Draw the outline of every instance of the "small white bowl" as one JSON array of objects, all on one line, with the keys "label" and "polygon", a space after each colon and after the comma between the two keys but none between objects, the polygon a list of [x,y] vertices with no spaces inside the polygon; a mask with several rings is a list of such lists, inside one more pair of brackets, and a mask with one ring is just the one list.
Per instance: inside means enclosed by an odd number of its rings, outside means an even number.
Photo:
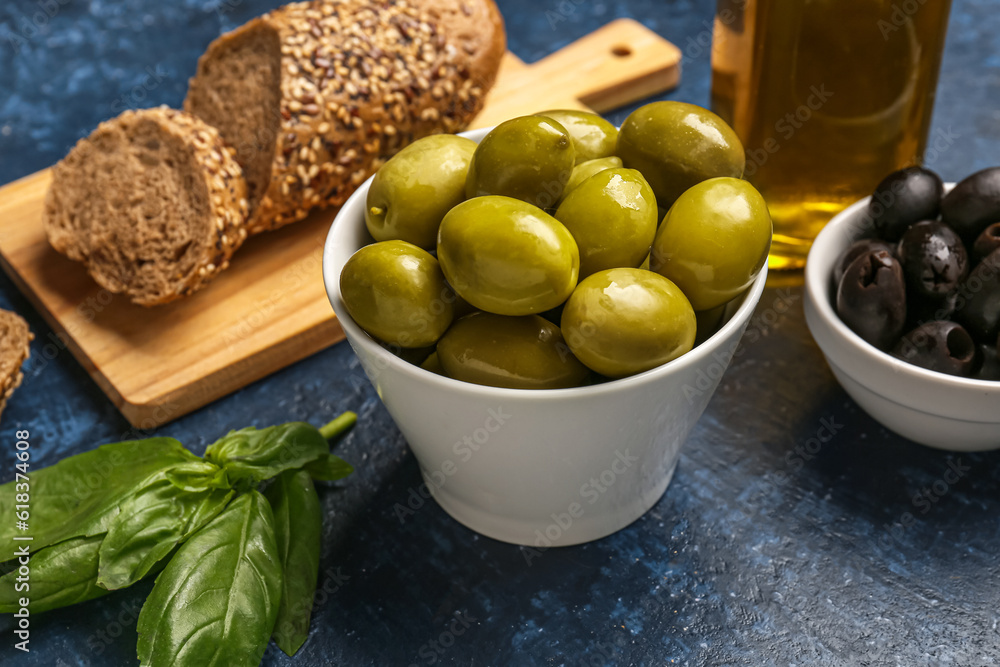
[{"label": "small white bowl", "polygon": [[[326,242],[323,260],[325,286],[341,326],[373,385],[416,456],[427,487],[414,492],[431,494],[448,514],[473,530],[504,542],[542,547],[572,545],[604,537],[632,523],[656,503],[669,485],[684,440],[706,407],[732,357],[766,282],[766,268],[732,309],[730,318],[711,338],[678,359],[639,375],[594,386],[555,390],[520,390],[475,385],[439,376],[404,361],[379,345],[352,320],[341,298],[339,282],[342,268],[354,251],[372,242],[364,224],[363,209],[371,178],[345,204],[334,220]],[[479,142],[488,129],[464,134]]]},{"label": "small white bowl", "polygon": [[809,253],[806,266],[804,307],[807,325],[841,386],[866,412],[889,429],[913,441],[936,448],[955,451],[982,451],[1000,448],[1000,382],[967,379],[927,370],[899,360],[867,343],[844,324],[835,311],[832,271],[842,252],[870,228],[866,214],[869,197],[855,203],[833,218],[818,235]]}]

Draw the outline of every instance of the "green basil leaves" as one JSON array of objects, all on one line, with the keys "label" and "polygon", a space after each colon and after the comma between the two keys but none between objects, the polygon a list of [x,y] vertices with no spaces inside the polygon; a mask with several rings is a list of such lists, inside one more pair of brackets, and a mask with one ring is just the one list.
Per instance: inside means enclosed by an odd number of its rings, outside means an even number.
[{"label": "green basil leaves", "polygon": [[205,458],[223,468],[234,483],[244,480],[259,482],[273,477],[286,470],[297,469],[313,461],[329,455],[329,446],[327,441],[314,426],[300,422],[295,422],[258,430],[252,427],[231,432],[207,448]]},{"label": "green basil leaves", "polygon": [[98,583],[109,590],[127,587],[144,577],[154,565],[179,543],[222,511],[233,495],[233,490],[211,489],[199,492],[186,491],[175,486],[166,479],[158,479],[125,502],[111,524],[100,549],[100,566]]},{"label": "green basil leaves", "polygon": [[98,552],[104,535],[88,537],[76,537],[43,549],[32,555],[30,561],[30,580],[17,582],[18,570],[14,570],[0,578],[0,613],[15,613],[21,608],[19,598],[30,599],[29,608],[30,613],[38,613],[100,597],[111,592],[97,585],[98,563]]},{"label": "green basil leaves", "polygon": [[275,536],[284,574],[283,591],[273,635],[277,646],[291,657],[307,639],[319,568],[322,517],[320,503],[310,474],[304,471],[288,471],[277,477],[266,493],[274,514]]},{"label": "green basil leaves", "polygon": [[159,576],[139,615],[138,624],[138,655],[141,665],[161,667],[188,665],[235,667],[259,665],[276,620],[282,589],[282,569],[274,534],[274,520],[268,502],[258,491],[251,491],[234,500],[230,506],[184,544]]},{"label": "green basil leaves", "polygon": [[[286,654],[293,655],[307,639],[319,566],[322,512],[313,479],[336,480],[354,471],[348,463],[330,453],[328,440],[342,435],[356,423],[355,413],[345,413],[321,429],[302,422],[233,431],[208,447],[204,459],[191,453],[173,438],[159,438],[106,445],[32,473],[30,487],[32,542],[15,542],[13,521],[0,525],[0,563],[25,556],[14,549],[27,543],[30,553],[30,589],[17,590],[18,560],[0,580],[0,613],[17,611],[26,597],[30,612],[37,613],[99,597],[160,572],[138,619],[138,656],[143,666],[258,665],[271,637]],[[13,515],[19,492],[14,481],[0,486],[0,515]]]},{"label": "green basil leaves", "polygon": [[[147,440],[126,442],[101,446],[94,450],[68,458],[52,466],[32,472],[30,477],[32,549],[38,549],[77,536],[87,536],[105,532],[123,500],[128,498],[150,476],[173,465],[199,460],[176,440],[169,438],[156,438]],[[17,532],[13,521],[0,522],[0,562],[14,558],[17,543],[12,538]],[[0,487],[0,516],[9,517],[14,515],[17,494],[15,484],[11,482]]]}]

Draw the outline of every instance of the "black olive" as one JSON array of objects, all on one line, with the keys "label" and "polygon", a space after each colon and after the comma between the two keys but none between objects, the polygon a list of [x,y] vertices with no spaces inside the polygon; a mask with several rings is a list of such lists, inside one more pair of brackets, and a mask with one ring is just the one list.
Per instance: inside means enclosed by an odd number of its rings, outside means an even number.
[{"label": "black olive", "polygon": [[977,264],[971,271],[958,290],[957,303],[954,315],[954,319],[965,327],[975,340],[982,343],[992,343],[1000,333],[1000,249],[997,249]]},{"label": "black olive", "polygon": [[869,343],[882,350],[890,348],[899,338],[906,320],[906,297],[903,273],[899,263],[888,251],[878,250],[857,257],[846,270],[837,288],[836,303],[838,313],[847,326]]},{"label": "black olive", "polygon": [[943,190],[943,183],[937,174],[921,167],[908,167],[890,174],[877,185],[868,206],[868,215],[881,239],[893,242],[898,241],[909,226],[920,221],[937,218],[941,206]]},{"label": "black olive", "polygon": [[926,297],[938,301],[957,288],[968,272],[968,260],[966,250],[960,238],[952,229],[942,222],[928,220],[916,223],[907,229],[899,243],[897,254],[905,276],[908,294],[913,298]]},{"label": "black olive", "polygon": [[973,260],[978,261],[987,256],[1000,247],[1000,222],[996,222],[985,228],[973,244]]},{"label": "black olive", "polygon": [[987,226],[1000,219],[1000,167],[992,167],[972,174],[957,184],[943,199],[941,205],[942,219],[953,228],[965,242],[971,245]]},{"label": "black olive", "polygon": [[952,319],[957,305],[958,289],[939,298],[930,298],[912,295],[907,287],[907,323],[904,329],[908,330],[916,327],[925,322],[936,320],[947,320]]},{"label": "black olive", "polygon": [[955,322],[947,321],[932,321],[923,324],[904,335],[893,349],[891,354],[902,360],[929,370],[965,377],[971,374],[977,354],[976,346],[968,332]]},{"label": "black olive", "polygon": [[859,256],[868,252],[879,250],[884,250],[895,256],[896,249],[894,245],[888,243],[877,239],[862,239],[857,241],[847,248],[841,256],[833,270],[834,284],[839,284],[848,266]]},{"label": "black olive", "polygon": [[982,344],[978,346],[978,352],[977,367],[972,377],[982,380],[1000,381],[1000,351],[997,346],[986,344]]}]

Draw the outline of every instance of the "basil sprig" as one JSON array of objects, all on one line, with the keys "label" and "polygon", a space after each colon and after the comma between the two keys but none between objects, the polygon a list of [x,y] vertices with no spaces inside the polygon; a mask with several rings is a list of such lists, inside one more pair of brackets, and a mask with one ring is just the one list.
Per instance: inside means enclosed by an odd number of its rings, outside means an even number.
[{"label": "basil sprig", "polygon": [[[319,564],[322,512],[313,481],[341,479],[354,469],[329,451],[329,441],[347,432],[357,420],[349,411],[320,429],[302,422],[233,431],[208,447],[204,458],[191,454],[176,439],[160,438],[111,444],[67,459],[31,474],[31,542],[14,541],[14,522],[0,522],[0,564],[14,558],[17,545],[30,545],[31,591],[15,591],[16,568],[0,577],[0,613],[15,613],[27,597],[29,612],[38,613],[95,598],[159,573],[138,619],[138,656],[143,666],[258,665],[272,634],[278,647],[292,656],[307,639]],[[0,486],[0,516],[12,516],[18,499],[14,482]]]},{"label": "basil sprig", "polygon": [[[321,537],[321,507],[312,479],[305,470],[286,472],[276,478],[275,483],[267,489],[266,495],[274,512],[274,526],[279,556],[286,575],[273,636],[278,647],[288,655],[293,655],[307,639],[318,574]],[[299,573],[288,577],[288,573]]]}]

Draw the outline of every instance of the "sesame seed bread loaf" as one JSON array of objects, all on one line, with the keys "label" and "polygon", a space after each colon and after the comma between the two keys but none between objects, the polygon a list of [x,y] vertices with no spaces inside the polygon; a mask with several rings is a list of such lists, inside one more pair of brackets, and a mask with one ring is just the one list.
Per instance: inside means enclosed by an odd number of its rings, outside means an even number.
[{"label": "sesame seed bread loaf", "polygon": [[14,391],[20,384],[23,378],[21,367],[24,362],[29,356],[29,345],[33,337],[24,319],[10,311],[0,310],[0,414],[2,414],[8,400]]},{"label": "sesame seed bread loaf", "polygon": [[417,138],[438,132],[455,132],[463,129],[482,107],[485,94],[493,83],[506,46],[501,16],[491,0],[316,0],[286,5],[216,39],[200,59],[196,75],[192,78],[184,108],[219,129],[223,138],[234,148],[248,180],[250,211],[247,227],[250,235],[303,219],[313,206],[339,205],[392,154]]},{"label": "sesame seed bread loaf", "polygon": [[149,306],[165,303],[196,291],[228,266],[230,257],[246,238],[247,190],[242,171],[215,129],[186,112],[160,108],[130,111],[100,125],[89,137],[81,140],[53,170],[53,181],[45,200],[44,225],[51,246],[69,258],[83,262],[96,282],[112,293],[125,293],[134,303]]}]

